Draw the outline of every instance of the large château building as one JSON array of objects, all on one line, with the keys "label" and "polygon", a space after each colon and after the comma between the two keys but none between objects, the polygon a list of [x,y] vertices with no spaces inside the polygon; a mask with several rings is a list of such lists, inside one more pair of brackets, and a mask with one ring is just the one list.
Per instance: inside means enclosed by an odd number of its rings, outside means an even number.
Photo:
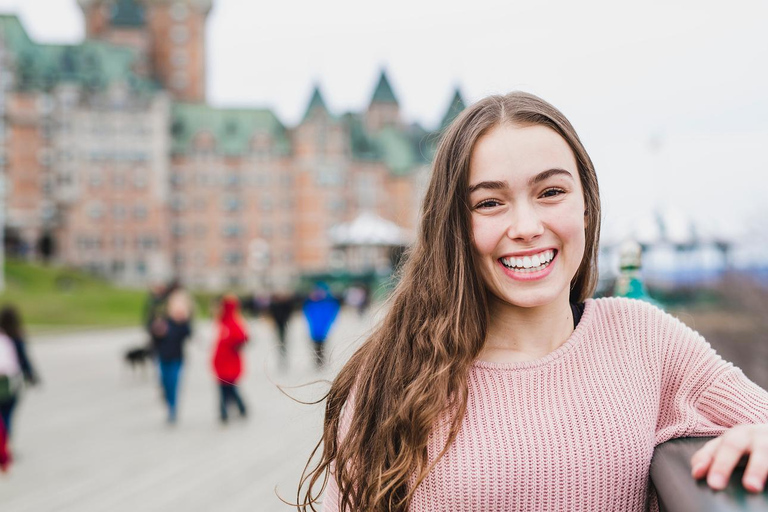
[{"label": "large ch\u00e2teau building", "polygon": [[[254,268],[268,280],[285,282],[304,274],[327,270],[337,256],[328,236],[330,227],[370,212],[413,231],[420,196],[437,134],[401,120],[397,99],[383,70],[366,111],[334,115],[327,107],[316,85],[301,123],[287,128],[269,109],[218,109],[205,104],[205,24],[213,0],[78,0],[85,16],[86,40],[78,45],[42,45],[32,41],[15,15],[0,16],[0,168],[5,184],[5,237],[7,249],[18,254],[34,254],[37,247],[55,248],[53,258],[60,263],[80,267],[130,285],[178,275],[189,286],[216,289],[253,284]],[[443,126],[464,107],[457,90],[443,121]]]}]

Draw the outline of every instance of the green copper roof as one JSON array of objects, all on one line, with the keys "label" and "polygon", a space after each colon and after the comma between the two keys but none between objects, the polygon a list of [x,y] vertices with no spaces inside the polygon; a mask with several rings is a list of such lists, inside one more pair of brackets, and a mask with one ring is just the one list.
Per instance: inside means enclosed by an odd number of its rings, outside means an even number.
[{"label": "green copper roof", "polygon": [[361,160],[378,160],[382,157],[365,129],[361,114],[347,113],[342,116],[342,121],[348,129],[350,140],[351,151],[353,158]]},{"label": "green copper roof", "polygon": [[318,84],[314,88],[311,99],[305,112],[303,120],[306,121],[314,111],[318,110],[318,109],[326,113],[329,112],[323,99]]},{"label": "green copper roof", "polygon": [[388,81],[385,70],[382,70],[380,77],[372,98],[371,103],[393,103],[397,104],[398,102]]},{"label": "green copper roof", "polygon": [[175,103],[172,108],[172,152],[177,155],[192,152],[192,143],[195,136],[204,132],[210,133],[215,138],[215,153],[230,156],[248,155],[252,153],[251,145],[254,134],[268,134],[274,143],[270,146],[280,155],[289,154],[290,144],[284,127],[271,110],[263,109],[224,109],[214,108],[204,104]]},{"label": "green copper roof", "polygon": [[137,57],[134,50],[99,41],[87,40],[79,45],[49,45],[39,44],[31,40],[16,16],[3,14],[0,18],[0,32],[10,52],[16,57],[16,88],[23,90],[43,90],[48,89],[61,82],[74,83],[90,89],[100,89],[114,82],[125,82],[137,92],[158,90],[157,83],[136,74],[132,71]]},{"label": "green copper roof", "polygon": [[343,115],[341,119],[349,132],[352,157],[357,160],[376,161],[383,162],[393,175],[406,175],[414,171],[416,167],[427,164],[431,161],[434,151],[434,134],[424,129],[417,124],[406,127],[386,127],[373,135],[365,129],[364,115],[353,113],[348,113]]},{"label": "green copper roof", "polygon": [[110,18],[112,25],[127,27],[140,27],[145,25],[145,8],[134,0],[118,0],[112,5]]},{"label": "green copper roof", "polygon": [[445,129],[458,115],[462,111],[466,108],[465,103],[458,88],[456,87],[454,95],[442,120],[440,126],[441,131]]}]

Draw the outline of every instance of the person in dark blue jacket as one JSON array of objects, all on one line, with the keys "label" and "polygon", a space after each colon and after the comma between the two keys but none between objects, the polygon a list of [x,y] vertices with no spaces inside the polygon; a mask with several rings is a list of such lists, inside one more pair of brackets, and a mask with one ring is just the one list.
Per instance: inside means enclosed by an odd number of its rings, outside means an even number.
[{"label": "person in dark blue jacket", "polygon": [[177,401],[179,377],[183,366],[183,348],[186,340],[192,336],[191,320],[192,306],[188,295],[181,289],[177,289],[168,298],[167,314],[164,319],[162,327],[158,332],[159,336],[156,346],[156,353],[159,363],[161,381],[164,397],[168,410],[168,424],[175,424],[177,417]]},{"label": "person in dark blue jacket", "polygon": [[328,286],[324,283],[318,283],[303,304],[303,311],[308,323],[311,338],[314,344],[315,354],[315,362],[318,369],[324,365],[324,344],[330,330],[338,314],[340,307],[339,301],[331,294]]}]

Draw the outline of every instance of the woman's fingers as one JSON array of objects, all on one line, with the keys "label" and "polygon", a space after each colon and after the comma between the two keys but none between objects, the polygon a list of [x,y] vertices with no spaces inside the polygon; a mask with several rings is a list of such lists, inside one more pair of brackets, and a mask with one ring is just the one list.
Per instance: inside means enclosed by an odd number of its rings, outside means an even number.
[{"label": "woman's fingers", "polygon": [[721,490],[725,488],[732,473],[742,456],[750,451],[752,438],[749,429],[734,427],[721,436],[721,441],[716,448],[712,462],[707,475],[707,483],[712,489]]},{"label": "woman's fingers", "polygon": [[703,478],[706,474],[711,464],[718,446],[721,441],[722,437],[717,437],[704,444],[691,458],[692,474],[693,478],[698,479]]},{"label": "woman's fingers", "polygon": [[746,467],[742,483],[747,490],[753,492],[762,492],[768,475],[768,440],[760,438],[754,440],[750,452],[749,461]]}]

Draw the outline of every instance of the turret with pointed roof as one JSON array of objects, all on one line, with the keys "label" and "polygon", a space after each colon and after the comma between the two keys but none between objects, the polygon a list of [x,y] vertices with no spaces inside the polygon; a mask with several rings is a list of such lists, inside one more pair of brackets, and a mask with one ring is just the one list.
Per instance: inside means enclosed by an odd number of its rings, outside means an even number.
[{"label": "turret with pointed roof", "polygon": [[320,112],[328,116],[329,112],[321,93],[319,85],[317,83],[314,87],[313,92],[311,98],[304,115],[302,122],[305,122],[313,116],[316,112]]},{"label": "turret with pointed roof", "polygon": [[400,122],[399,104],[387,77],[385,69],[382,69],[366,115],[366,127],[371,132],[377,132],[387,126],[398,126]]},{"label": "turret with pointed roof", "polygon": [[377,86],[374,91],[371,101],[371,106],[375,103],[390,103],[399,104],[395,96],[384,69],[382,69]]},{"label": "turret with pointed roof", "polygon": [[465,103],[458,87],[456,87],[454,94],[448,106],[448,108],[440,124],[440,131],[444,130],[466,107]]}]

